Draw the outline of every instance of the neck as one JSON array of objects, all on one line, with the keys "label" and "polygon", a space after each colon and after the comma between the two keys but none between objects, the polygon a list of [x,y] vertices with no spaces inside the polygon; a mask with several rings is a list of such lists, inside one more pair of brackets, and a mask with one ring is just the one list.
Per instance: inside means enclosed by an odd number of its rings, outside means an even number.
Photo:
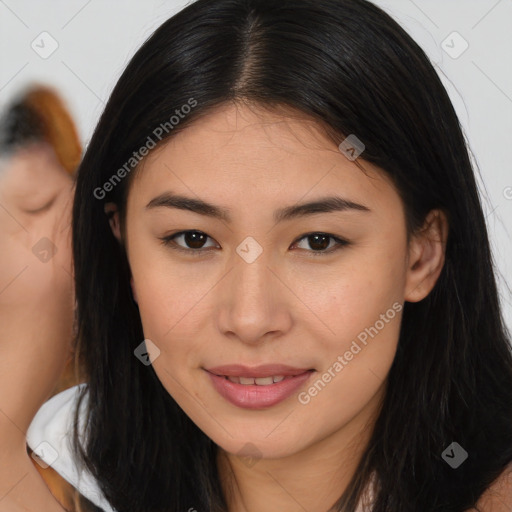
[{"label": "neck", "polygon": [[284,510],[288,512],[325,512],[331,509],[347,488],[355,473],[358,465],[370,439],[383,391],[383,388],[360,413],[344,426],[330,435],[300,451],[278,459],[260,459],[249,465],[244,459],[219,449],[218,458],[218,469],[229,512],[280,512]]}]

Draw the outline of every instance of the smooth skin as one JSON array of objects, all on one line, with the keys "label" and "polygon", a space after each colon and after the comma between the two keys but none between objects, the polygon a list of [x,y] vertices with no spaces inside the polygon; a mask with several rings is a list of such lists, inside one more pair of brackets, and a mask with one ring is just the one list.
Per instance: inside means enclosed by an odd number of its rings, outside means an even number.
[{"label": "smooth skin", "polygon": [[[161,382],[190,418],[220,447],[218,465],[231,512],[327,511],[346,488],[369,437],[384,394],[386,379],[397,348],[401,314],[397,314],[306,406],[297,401],[297,393],[275,406],[257,410],[240,409],[221,397],[213,387],[205,368],[227,364],[257,365],[276,362],[316,370],[303,392],[347,350],[358,334],[374,324],[393,304],[420,301],[430,293],[443,267],[449,223],[441,211],[430,211],[423,230],[407,242],[403,204],[395,187],[383,171],[364,161],[366,174],[340,152],[312,121],[242,104],[226,104],[177,134],[145,159],[129,190],[124,238],[117,213],[110,219],[114,235],[125,245],[131,269],[133,293],[139,308],[145,336],[161,350],[153,365]],[[316,213],[275,223],[273,215],[277,209],[336,195],[367,207],[369,211],[352,210]],[[231,221],[168,206],[146,207],[150,201],[167,191],[202,200],[229,211]],[[262,247],[262,253],[250,264],[235,251],[249,235]],[[321,232],[349,242],[339,246],[330,238],[322,255],[305,235]],[[179,233],[189,230],[204,233],[203,250],[198,242]],[[166,244],[161,239],[178,235]],[[117,211],[112,202],[105,209]]]},{"label": "smooth skin", "polygon": [[[48,399],[58,382],[71,351],[74,298],[71,262],[70,230],[71,210],[74,184],[70,176],[59,163],[50,146],[37,143],[19,151],[0,164],[0,323],[2,330],[0,368],[0,511],[13,512],[32,510],[55,512],[64,510],[51,493],[26,451],[26,432],[39,407]],[[39,242],[44,238],[51,240],[57,251],[46,261],[44,250],[52,250],[48,242]]]}]

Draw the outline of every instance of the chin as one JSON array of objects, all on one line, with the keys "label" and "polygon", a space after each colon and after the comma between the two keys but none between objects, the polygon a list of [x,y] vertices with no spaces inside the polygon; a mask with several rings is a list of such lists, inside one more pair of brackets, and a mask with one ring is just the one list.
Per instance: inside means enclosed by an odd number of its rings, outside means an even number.
[{"label": "chin", "polygon": [[279,459],[293,455],[304,448],[299,442],[299,436],[290,435],[290,431],[283,436],[274,435],[272,434],[268,435],[266,430],[259,429],[259,432],[250,432],[244,431],[242,436],[239,435],[232,438],[224,433],[221,438],[214,435],[209,436],[222,450],[230,454],[238,456],[242,458],[256,459]]}]

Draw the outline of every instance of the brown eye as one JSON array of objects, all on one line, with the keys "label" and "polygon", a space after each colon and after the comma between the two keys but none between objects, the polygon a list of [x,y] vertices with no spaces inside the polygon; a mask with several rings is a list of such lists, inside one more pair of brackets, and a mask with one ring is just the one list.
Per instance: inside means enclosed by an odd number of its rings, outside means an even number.
[{"label": "brown eye", "polygon": [[[304,239],[309,247],[302,247],[315,255],[325,254],[329,254],[343,246],[349,245],[349,242],[347,241],[326,233],[309,233],[301,237],[296,244]],[[330,245],[331,241],[335,241],[333,245]]]},{"label": "brown eye", "polygon": [[[174,249],[180,250],[189,253],[197,253],[206,252],[205,243],[210,237],[203,232],[192,230],[179,232],[173,235],[161,238],[163,244],[170,246]],[[176,242],[181,239],[181,243]]]},{"label": "brown eye", "polygon": [[183,234],[183,239],[188,247],[194,249],[198,249],[202,248],[205,242],[208,237],[204,233],[198,232],[187,232]]},{"label": "brown eye", "polygon": [[325,235],[315,234],[316,235],[312,235],[308,236],[308,241],[311,248],[315,250],[326,250],[330,243],[330,237]]}]

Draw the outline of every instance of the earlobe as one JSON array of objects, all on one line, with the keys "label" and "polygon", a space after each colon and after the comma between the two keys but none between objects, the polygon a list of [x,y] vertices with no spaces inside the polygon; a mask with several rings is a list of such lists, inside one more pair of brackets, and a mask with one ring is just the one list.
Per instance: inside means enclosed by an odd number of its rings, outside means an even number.
[{"label": "earlobe", "polygon": [[425,298],[431,291],[435,285],[444,265],[446,246],[448,234],[448,221],[445,214],[440,210],[432,210],[427,216],[423,227],[418,233],[414,234],[409,244],[408,263],[404,300],[410,302],[418,302]]},{"label": "earlobe", "polygon": [[121,237],[119,217],[119,212],[116,203],[111,202],[105,203],[104,210],[108,218],[111,229],[114,235],[119,242],[121,242]]}]

